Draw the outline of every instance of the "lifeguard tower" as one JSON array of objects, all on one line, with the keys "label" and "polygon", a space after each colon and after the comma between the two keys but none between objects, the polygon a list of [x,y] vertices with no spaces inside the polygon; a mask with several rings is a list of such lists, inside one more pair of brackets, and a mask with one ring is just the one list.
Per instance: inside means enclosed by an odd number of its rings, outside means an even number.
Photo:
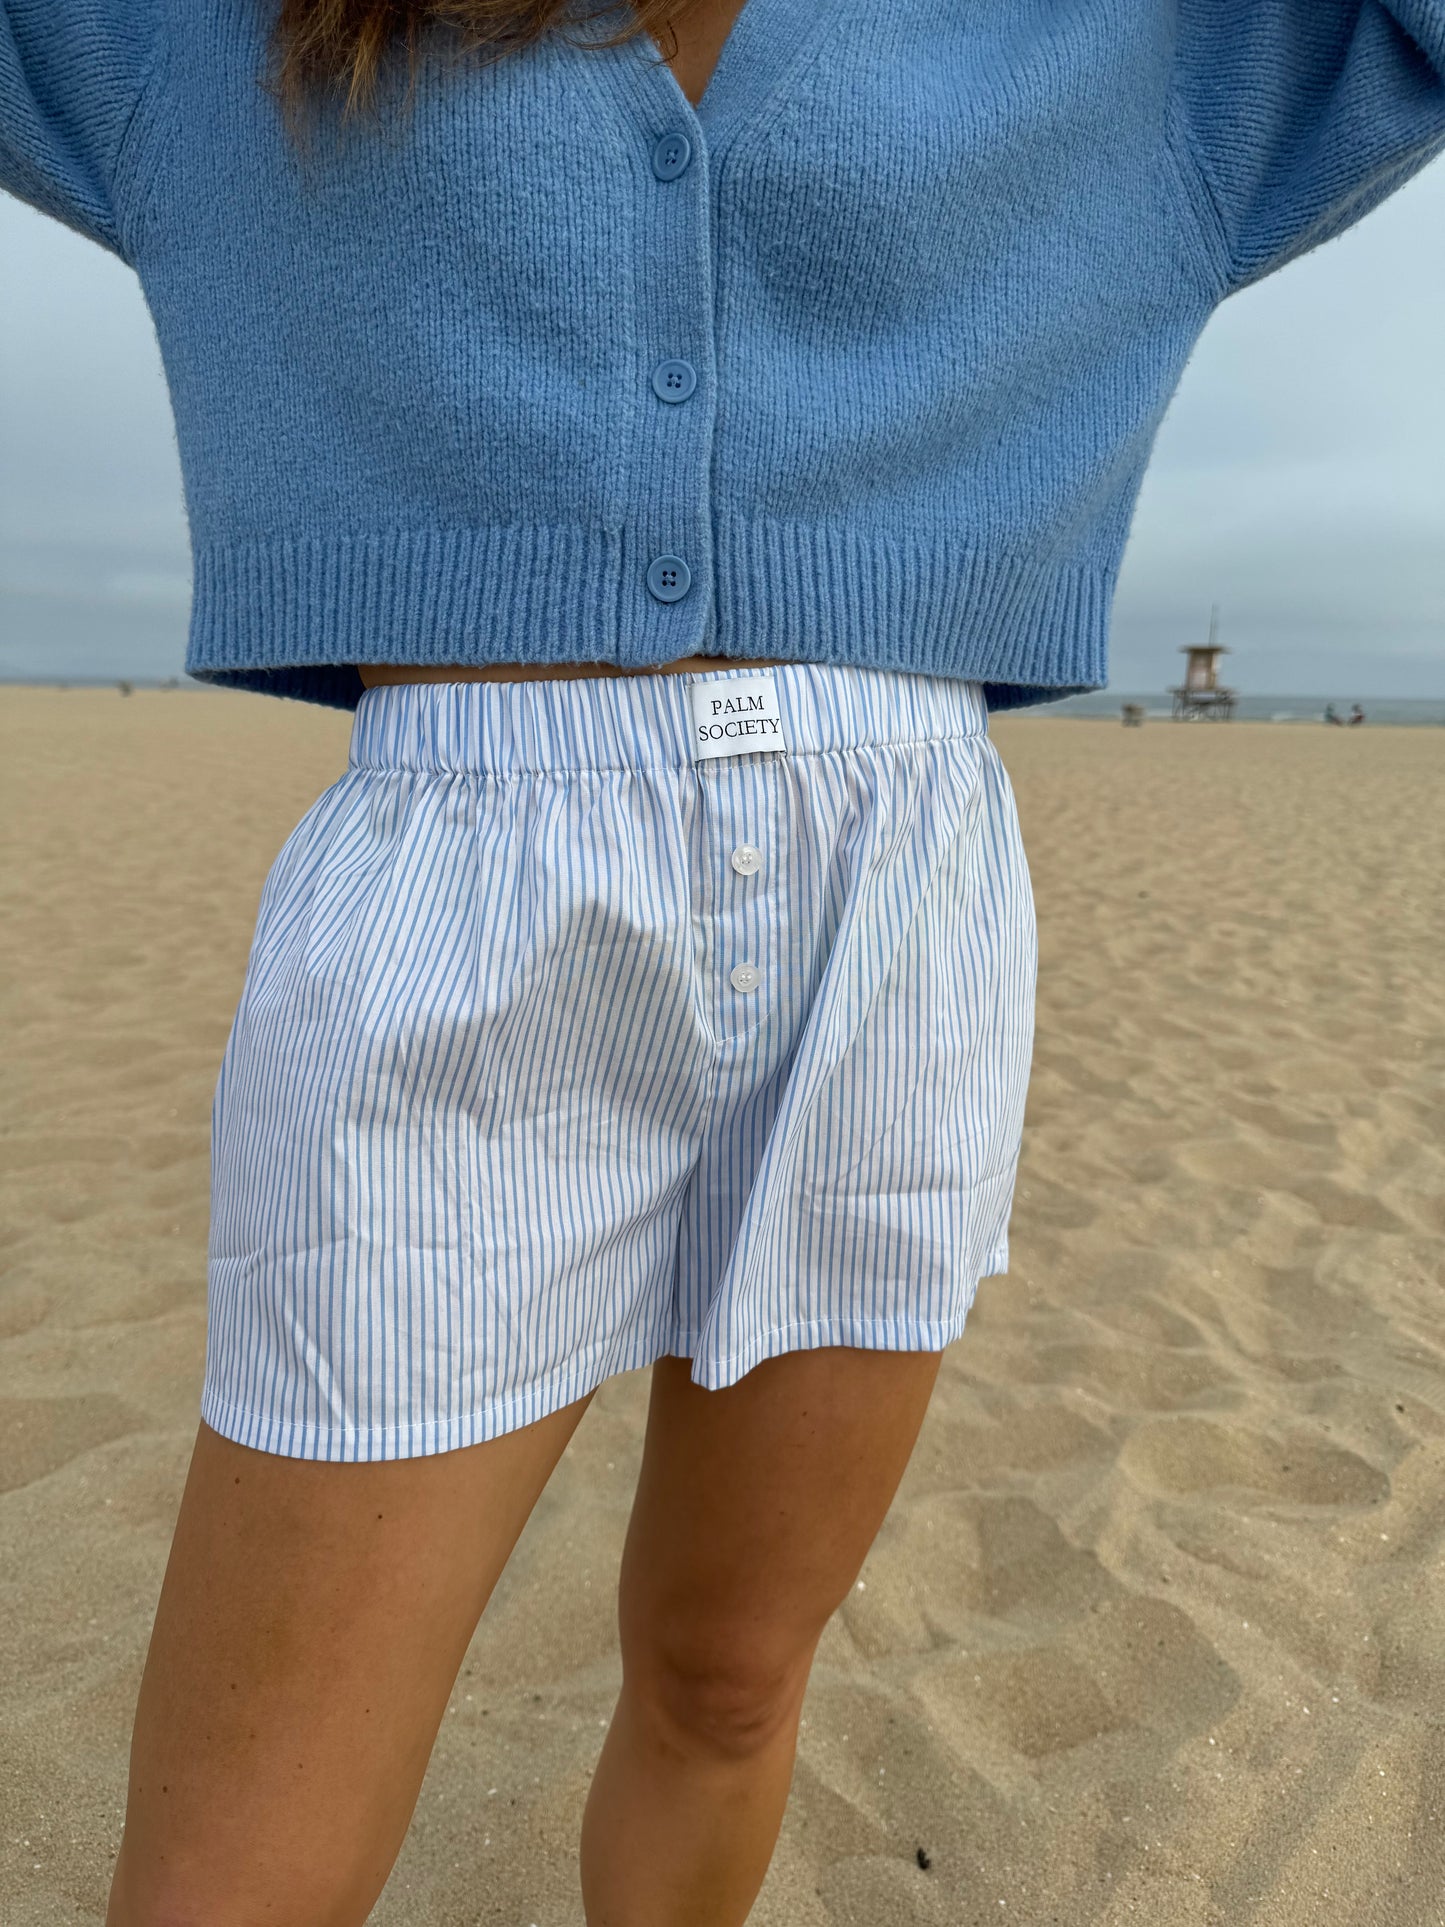
[{"label": "lifeguard tower", "polygon": [[1218,642],[1218,606],[1211,611],[1210,637],[1207,644],[1181,646],[1187,660],[1183,683],[1171,689],[1173,718],[1179,720],[1229,720],[1233,716],[1237,698],[1237,690],[1221,685],[1218,679],[1219,659],[1229,650]]}]

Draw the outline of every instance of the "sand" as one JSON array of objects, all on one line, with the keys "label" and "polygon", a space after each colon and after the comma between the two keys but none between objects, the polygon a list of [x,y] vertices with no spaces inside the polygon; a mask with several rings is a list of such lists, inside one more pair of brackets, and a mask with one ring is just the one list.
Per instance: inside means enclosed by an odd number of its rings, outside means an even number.
[{"label": "sand", "polygon": [[[1134,1919],[1172,1927],[1440,1927],[1445,1920],[1445,916],[1445,732],[1117,724],[1038,716],[995,719],[1032,857],[1043,955],[1037,1056],[1009,1276],[984,1282],[888,1524],[819,1651],[786,1831],[754,1919],[759,1927],[1107,1927]],[[0,1353],[0,1917],[10,1927],[98,1921],[120,1823],[129,1718],[195,1420],[202,1362],[208,1106],[265,869],[293,820],[344,762],[346,719],[260,698],[181,692],[9,691],[1,696],[5,1142]],[[373,1919],[387,1927],[582,1927],[574,1886],[576,1818],[617,1683],[612,1586],[638,1454],[647,1386],[639,1373],[604,1388],[537,1511],[469,1655],[402,1858]]]}]

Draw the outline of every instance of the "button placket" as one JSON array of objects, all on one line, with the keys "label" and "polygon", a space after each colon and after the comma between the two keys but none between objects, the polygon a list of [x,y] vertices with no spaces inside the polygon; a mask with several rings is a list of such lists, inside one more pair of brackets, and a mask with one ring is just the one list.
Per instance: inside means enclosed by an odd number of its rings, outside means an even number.
[{"label": "button placket", "polygon": [[647,571],[647,585],[652,595],[660,602],[667,603],[678,601],[688,594],[692,580],[691,570],[684,559],[674,556],[663,556],[654,559]]},{"label": "button placket", "polygon": [[697,388],[697,373],[691,363],[677,358],[660,362],[652,374],[652,386],[659,399],[670,404],[679,404],[688,400]]},{"label": "button placket", "polygon": [[[761,866],[761,852],[751,843],[741,843],[733,848],[729,860],[733,870],[743,877],[754,875]],[[761,972],[752,961],[745,960],[736,964],[730,971],[730,981],[736,990],[745,993],[755,991],[761,980]]]},{"label": "button placket", "polygon": [[721,762],[700,765],[702,808],[700,835],[707,880],[707,948],[711,958],[711,990],[719,1039],[739,1039],[780,1018],[779,997],[784,994],[777,973],[784,968],[788,945],[785,879],[769,855],[780,833],[777,818],[779,804],[771,765],[760,759],[755,764]]},{"label": "button placket", "polygon": [[710,383],[714,359],[709,166],[700,128],[675,124],[647,134],[653,180],[641,266],[650,298],[647,325],[655,359],[640,372],[651,391],[638,430],[651,441],[643,467],[652,478],[650,500],[637,502],[635,581],[644,656],[664,660],[701,651],[710,618],[712,558],[711,452],[714,407]]},{"label": "button placket", "polygon": [[651,158],[653,172],[657,179],[669,183],[681,176],[690,165],[693,150],[690,136],[681,128],[674,128],[665,132],[654,142]]}]

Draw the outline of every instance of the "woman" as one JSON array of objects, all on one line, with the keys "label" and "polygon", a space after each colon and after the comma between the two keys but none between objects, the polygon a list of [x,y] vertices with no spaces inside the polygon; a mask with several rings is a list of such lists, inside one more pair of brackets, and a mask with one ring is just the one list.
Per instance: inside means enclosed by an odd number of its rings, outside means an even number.
[{"label": "woman", "polygon": [[751,1909],[782,1819],[811,1654],[880,1526],[980,1277],[1003,1270],[1031,1039],[1035,932],[1017,820],[986,712],[1103,683],[1109,596],[1153,435],[1194,342],[1219,301],[1354,221],[1445,145],[1445,0],[1089,0],[1068,9],[1003,0],[648,0],[588,17],[554,0],[285,0],[0,0],[0,180],[134,264],[154,313],[173,395],[196,558],[189,668],[202,678],[357,708],[350,770],[306,815],[273,868],[217,1093],[209,1338],[201,1423],[141,1691],[110,1925],[361,1922],[397,1853],[461,1655],[530,1510],[599,1382],[653,1364],[648,1435],[619,1587],[623,1685],[582,1817],[581,1881],[591,1927],[735,1927]]}]

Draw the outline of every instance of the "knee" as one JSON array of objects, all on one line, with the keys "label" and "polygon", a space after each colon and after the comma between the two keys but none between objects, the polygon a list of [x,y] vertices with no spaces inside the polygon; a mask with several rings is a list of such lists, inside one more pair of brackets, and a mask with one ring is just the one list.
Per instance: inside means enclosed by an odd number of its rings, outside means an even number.
[{"label": "knee", "polygon": [[201,1927],[203,1915],[202,1896],[184,1879],[179,1880],[160,1867],[143,1868],[143,1856],[131,1853],[128,1836],[123,1840],[113,1872],[104,1927]]},{"label": "knee", "polygon": [[654,1651],[627,1669],[634,1700],[639,1701],[662,1743],[670,1752],[734,1762],[756,1757],[795,1731],[812,1654],[780,1656],[724,1640],[708,1643],[674,1646]]},{"label": "knee", "polygon": [[188,1887],[163,1879],[139,1880],[125,1877],[118,1869],[110,1894],[104,1927],[208,1927],[219,1927],[231,1917],[212,1908],[209,1897],[203,1898]]},{"label": "knee", "polygon": [[127,1855],[124,1841],[113,1876],[105,1927],[233,1927],[243,1927],[263,1917],[281,1927],[361,1927],[371,1907],[355,1895],[343,1896],[335,1886],[322,1893],[300,1873],[295,1881],[258,1883],[253,1870],[228,1869],[221,1860],[204,1871],[167,1859]]},{"label": "knee", "polygon": [[[259,1917],[245,1896],[236,1895],[216,1897],[209,1893],[199,1896],[187,1888],[169,1892],[163,1883],[132,1899],[112,1894],[105,1927],[231,1927],[247,1927]],[[302,1923],[333,1921],[359,1927],[370,1910],[329,1915],[299,1913],[274,1916],[279,1921]]]}]

